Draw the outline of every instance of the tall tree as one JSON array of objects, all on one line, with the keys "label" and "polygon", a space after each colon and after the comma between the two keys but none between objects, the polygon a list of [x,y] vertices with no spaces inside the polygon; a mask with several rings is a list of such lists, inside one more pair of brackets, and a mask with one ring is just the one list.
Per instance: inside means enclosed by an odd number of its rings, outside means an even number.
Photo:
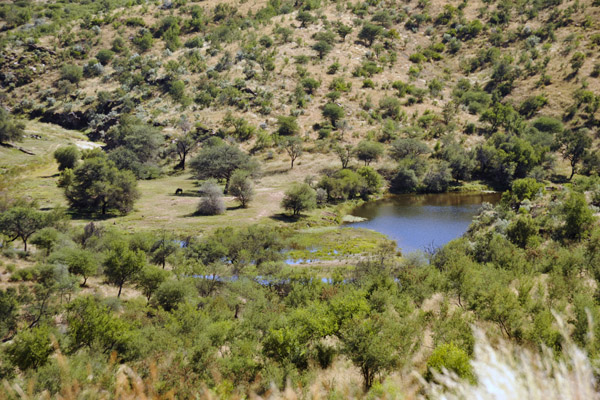
[{"label": "tall tree", "polygon": [[332,125],[335,127],[338,121],[344,117],[344,109],[340,106],[334,103],[327,103],[323,108],[322,113],[323,117],[329,119]]},{"label": "tall tree", "polygon": [[381,26],[373,24],[367,22],[363,27],[359,33],[358,38],[364,41],[369,48],[377,38],[383,32],[383,28]]},{"label": "tall tree", "polygon": [[24,246],[24,251],[27,251],[27,243],[29,238],[35,233],[51,223],[50,214],[39,211],[30,205],[12,207],[0,215],[0,232],[8,237],[8,241],[13,241],[17,239],[22,239]]},{"label": "tall tree", "polygon": [[293,216],[298,216],[303,211],[314,209],[316,206],[316,192],[308,184],[305,183],[301,184],[296,184],[291,188],[286,191],[281,204],[284,209],[292,211]]},{"label": "tall tree", "polygon": [[134,202],[139,196],[136,179],[132,172],[127,170],[119,170],[112,161],[108,160],[104,153],[96,153],[87,158],[73,170],[68,169],[62,172],[58,185],[64,188],[66,197],[73,208],[85,211],[96,211],[100,210],[103,215],[110,209],[115,209],[124,214],[132,210]]},{"label": "tall tree", "polygon": [[164,230],[162,230],[158,239],[154,243],[151,249],[151,258],[152,262],[156,264],[161,265],[164,270],[167,258],[172,254],[176,252],[179,247],[179,243],[175,239],[172,234]]},{"label": "tall tree", "polygon": [[420,155],[428,153],[430,151],[428,146],[423,142],[417,139],[409,138],[399,138],[391,143],[391,147],[389,151],[390,155],[394,160],[398,161],[404,158],[409,157],[416,157]]},{"label": "tall tree", "polygon": [[291,169],[293,169],[294,163],[296,159],[302,155],[303,151],[303,145],[302,139],[296,136],[295,136],[284,139],[282,143],[282,146],[290,157],[291,161]]},{"label": "tall tree", "polygon": [[364,161],[365,165],[369,165],[372,161],[376,161],[380,158],[384,151],[383,145],[379,143],[366,140],[362,140],[364,141],[359,142],[356,148],[356,156],[359,160]]},{"label": "tall tree", "polygon": [[247,207],[249,202],[253,199],[254,195],[254,185],[247,172],[242,170],[236,170],[232,176],[230,185],[229,190],[232,195],[238,200],[243,208]]},{"label": "tall tree", "polygon": [[354,149],[352,145],[348,144],[344,146],[337,145],[334,147],[334,151],[339,158],[342,164],[342,168],[344,169],[348,167],[349,162],[354,152]]},{"label": "tall tree", "polygon": [[98,269],[98,263],[96,255],[91,251],[79,249],[73,249],[68,251],[65,259],[68,269],[71,274],[80,275],[83,277],[83,282],[81,286],[85,287],[88,277],[95,274]]},{"label": "tall tree", "polygon": [[571,180],[576,171],[576,167],[580,160],[586,155],[589,148],[591,147],[592,141],[586,129],[578,129],[580,130],[573,131],[565,130],[558,134],[555,141],[554,148],[560,152],[565,159],[569,160],[572,170],[568,179]]},{"label": "tall tree", "polygon": [[134,251],[130,249],[127,243],[119,242],[112,243],[112,245],[104,262],[104,272],[107,278],[108,282],[118,287],[118,298],[121,294],[123,285],[127,282],[133,280],[146,264],[146,257],[144,252],[140,250]]},{"label": "tall tree", "polygon": [[225,192],[228,192],[230,178],[235,170],[240,169],[254,172],[258,167],[255,161],[246,153],[241,150],[237,147],[229,145],[217,145],[203,148],[197,156],[193,158],[190,165],[198,179],[222,179],[226,181]]},{"label": "tall tree", "polygon": [[185,170],[186,159],[189,153],[196,147],[198,143],[198,139],[192,133],[188,133],[174,139],[167,151],[172,154],[176,154],[179,159],[179,164],[175,167],[178,169]]}]

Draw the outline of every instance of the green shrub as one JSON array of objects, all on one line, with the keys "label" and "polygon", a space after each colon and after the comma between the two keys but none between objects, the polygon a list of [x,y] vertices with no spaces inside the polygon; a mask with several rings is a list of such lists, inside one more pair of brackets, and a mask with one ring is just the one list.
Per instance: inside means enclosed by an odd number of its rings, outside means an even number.
[{"label": "green shrub", "polygon": [[136,45],[138,49],[142,52],[148,51],[153,45],[154,40],[151,33],[146,29],[142,29],[138,34],[133,40],[134,45]]},{"label": "green shrub", "polygon": [[68,168],[73,169],[76,165],[79,160],[81,155],[77,146],[71,145],[57,149],[54,153],[54,157],[59,165],[58,170],[62,171]]},{"label": "green shrub", "polygon": [[344,92],[348,92],[350,91],[352,86],[351,82],[347,82],[343,77],[338,77],[333,79],[329,86],[329,89],[333,91]]},{"label": "green shrub", "polygon": [[561,121],[551,117],[543,116],[536,119],[532,122],[533,127],[542,132],[554,134],[561,132],[563,129],[563,125]]},{"label": "green shrub", "polygon": [[338,72],[341,66],[339,62],[335,62],[329,66],[326,73],[332,75]]},{"label": "green shrub", "polygon": [[521,215],[516,218],[512,220],[508,227],[506,232],[509,240],[516,245],[522,248],[526,247],[530,239],[535,236],[538,232],[538,226],[530,215]]},{"label": "green shrub", "polygon": [[49,327],[45,326],[39,326],[28,330],[21,331],[6,350],[9,359],[13,365],[17,366],[20,370],[25,371],[33,368],[37,368],[47,363],[50,356],[54,351],[51,342],[51,332]]},{"label": "green shrub", "polygon": [[414,53],[409,56],[409,61],[413,62],[414,63],[419,64],[426,61],[428,59],[421,53]]},{"label": "green shrub", "polygon": [[169,89],[169,93],[173,99],[177,101],[181,101],[185,96],[185,84],[182,80],[178,80],[171,83]]},{"label": "green shrub", "polygon": [[180,33],[179,27],[175,26],[170,28],[163,33],[162,37],[165,42],[166,48],[171,51],[174,51],[181,47],[181,41],[179,37]]},{"label": "green shrub", "polygon": [[112,51],[116,53],[120,53],[124,51],[126,48],[125,40],[121,37],[120,36],[115,38],[112,42],[112,48],[111,46]]},{"label": "green shrub", "polygon": [[97,53],[96,58],[102,65],[106,65],[110,63],[110,62],[114,56],[115,53],[111,50],[107,49],[102,49]]},{"label": "green shrub", "polygon": [[363,80],[363,88],[375,88],[375,83],[370,79],[367,79]]},{"label": "green shrub", "polygon": [[437,347],[427,361],[428,370],[425,376],[427,380],[433,380],[433,371],[441,373],[443,369],[456,373],[461,378],[466,379],[473,383],[475,382],[475,377],[467,353],[452,343],[445,343]]},{"label": "green shrub", "polygon": [[83,69],[79,66],[71,64],[65,64],[61,69],[61,73],[60,75],[62,80],[66,80],[73,84],[77,84],[80,82],[83,75]]},{"label": "green shrub", "polygon": [[195,36],[195,37],[188,39],[184,44],[185,47],[188,48],[200,48],[203,46],[204,42],[201,36]]},{"label": "green shrub", "polygon": [[535,179],[531,178],[525,178],[523,179],[518,179],[514,181],[511,186],[511,190],[516,199],[520,202],[526,199],[531,200],[541,192],[543,193],[544,184],[538,183]]},{"label": "green shrub", "polygon": [[154,294],[154,301],[166,311],[171,311],[175,309],[184,301],[187,294],[187,287],[184,281],[173,280],[167,280],[160,285]]}]

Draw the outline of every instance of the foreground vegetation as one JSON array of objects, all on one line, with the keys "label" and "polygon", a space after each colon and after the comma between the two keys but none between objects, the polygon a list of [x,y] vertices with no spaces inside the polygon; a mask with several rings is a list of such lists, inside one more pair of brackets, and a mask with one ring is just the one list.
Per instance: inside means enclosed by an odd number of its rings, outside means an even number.
[{"label": "foreground vegetation", "polygon": [[[27,204],[14,205],[2,215],[3,232],[10,238],[10,219],[38,221],[35,232],[25,239],[36,246],[36,252],[12,250],[6,241],[3,253],[2,334],[7,341],[2,350],[2,375],[14,387],[29,387],[32,394],[75,390],[74,397],[100,389],[113,393],[126,380],[148,379],[152,394],[188,397],[198,393],[223,397],[265,394],[273,388],[310,388],[321,375],[347,373],[356,378],[323,388],[331,396],[359,396],[364,389],[381,394],[387,378],[409,382],[409,371],[416,370],[432,380],[435,375],[426,372],[449,368],[463,378],[477,383],[477,374],[469,364],[476,343],[470,325],[480,326],[492,338],[503,338],[535,351],[543,345],[560,354],[571,340],[586,351],[592,361],[597,358],[600,311],[596,298],[600,229],[593,214],[600,186],[598,179],[578,179],[567,189],[548,193],[532,179],[516,181],[498,206],[484,208],[466,235],[432,254],[398,257],[394,242],[381,241],[374,247],[367,247],[347,265],[331,269],[325,281],[312,271],[284,264],[288,248],[312,247],[314,241],[289,229],[257,225],[246,228],[221,228],[201,239],[191,238],[182,245],[169,231],[158,235],[139,233],[127,234],[100,223],[74,227],[55,211],[42,212]],[[551,312],[563,315],[569,335],[564,335]],[[64,379],[65,372],[80,385],[73,389]],[[409,391],[410,385],[396,388],[401,392]]]}]

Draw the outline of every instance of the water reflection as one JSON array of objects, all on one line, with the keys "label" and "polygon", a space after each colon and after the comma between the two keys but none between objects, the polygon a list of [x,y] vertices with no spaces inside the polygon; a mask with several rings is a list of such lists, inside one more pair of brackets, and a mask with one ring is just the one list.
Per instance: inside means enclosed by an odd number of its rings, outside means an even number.
[{"label": "water reflection", "polygon": [[397,242],[401,250],[405,253],[428,248],[441,246],[453,239],[462,235],[467,229],[483,202],[497,203],[502,195],[497,193],[462,194],[458,193],[445,193],[443,194],[408,195],[393,196],[379,201],[367,203],[352,211],[353,215],[367,219],[367,221],[351,223],[346,226],[366,228],[381,232]]}]

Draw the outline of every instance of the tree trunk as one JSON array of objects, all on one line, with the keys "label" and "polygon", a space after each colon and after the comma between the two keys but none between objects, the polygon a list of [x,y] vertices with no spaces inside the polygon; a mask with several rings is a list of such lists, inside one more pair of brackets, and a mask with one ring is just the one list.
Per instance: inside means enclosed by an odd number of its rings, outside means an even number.
[{"label": "tree trunk", "polygon": [[23,238],[24,247],[24,251],[27,252],[27,239],[25,238]]},{"label": "tree trunk", "polygon": [[103,201],[102,206],[102,215],[105,215],[106,211],[106,207],[107,205],[106,201]]},{"label": "tree trunk", "polygon": [[228,193],[230,177],[229,175],[226,179],[226,182],[223,193],[226,194]]},{"label": "tree trunk", "polygon": [[122,289],[122,285],[123,284],[119,285],[118,298],[120,298],[121,293]]},{"label": "tree trunk", "polygon": [[568,179],[570,182],[575,173],[576,169],[576,163],[571,162],[571,165],[572,169],[571,174]]},{"label": "tree trunk", "polygon": [[291,162],[291,169],[293,169],[294,164],[294,160],[292,157]]}]

